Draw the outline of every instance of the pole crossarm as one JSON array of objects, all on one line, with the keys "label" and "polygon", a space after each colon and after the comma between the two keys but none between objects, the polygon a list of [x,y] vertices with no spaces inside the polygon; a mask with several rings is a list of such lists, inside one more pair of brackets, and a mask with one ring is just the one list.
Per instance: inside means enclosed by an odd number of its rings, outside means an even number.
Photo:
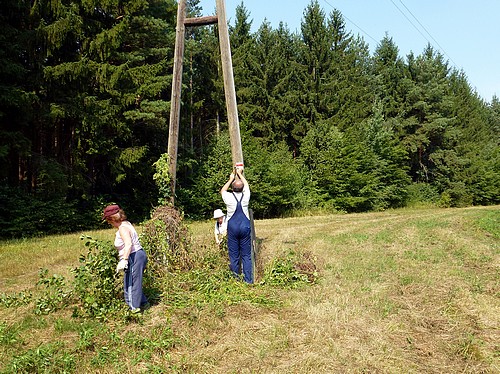
[{"label": "pole crossarm", "polygon": [[218,16],[214,15],[216,16],[207,16],[191,18],[186,18],[184,22],[184,25],[188,27],[193,26],[202,26],[216,24],[218,23]]}]

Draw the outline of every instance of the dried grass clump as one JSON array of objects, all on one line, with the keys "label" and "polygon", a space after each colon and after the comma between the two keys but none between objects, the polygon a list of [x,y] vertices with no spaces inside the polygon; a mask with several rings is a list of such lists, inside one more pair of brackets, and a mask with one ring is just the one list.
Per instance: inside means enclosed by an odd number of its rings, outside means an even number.
[{"label": "dried grass clump", "polygon": [[305,275],[307,278],[309,283],[315,283],[318,277],[318,268],[316,264],[317,259],[315,257],[310,251],[302,251],[298,257],[295,263],[295,270],[299,273]]},{"label": "dried grass clump", "polygon": [[182,215],[175,207],[169,206],[160,206],[153,211],[152,218],[145,224],[143,232],[143,242],[148,252],[149,263],[148,267],[158,275],[178,270],[186,270],[192,268],[193,263],[189,255],[189,250],[191,242],[191,237],[186,225],[184,224]]}]

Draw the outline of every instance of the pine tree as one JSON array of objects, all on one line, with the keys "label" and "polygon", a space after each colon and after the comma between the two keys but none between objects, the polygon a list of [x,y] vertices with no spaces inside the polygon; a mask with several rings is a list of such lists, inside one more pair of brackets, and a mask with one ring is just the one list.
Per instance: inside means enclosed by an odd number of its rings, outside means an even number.
[{"label": "pine tree", "polygon": [[250,33],[251,23],[249,20],[249,14],[245,7],[241,3],[236,10],[235,26],[230,29],[231,48],[233,60],[233,69],[240,122],[242,127],[246,125],[259,127],[258,124],[262,118],[262,112],[263,108],[259,106],[259,103],[266,99],[262,97],[262,91],[260,88],[262,84],[262,77],[260,73],[260,63],[257,59],[256,53],[255,37]]},{"label": "pine tree", "polygon": [[267,56],[262,55],[265,70],[266,82],[266,90],[269,96],[266,117],[270,135],[269,142],[285,142],[294,155],[298,154],[300,136],[302,129],[306,128],[307,119],[302,116],[304,111],[302,107],[303,88],[302,83],[305,79],[304,71],[298,60],[301,43],[298,35],[290,33],[289,29],[282,22],[278,28],[270,33],[268,38],[259,37],[258,39],[264,45]]},{"label": "pine tree", "polygon": [[376,101],[373,106],[373,115],[362,124],[361,128],[362,130],[357,138],[365,148],[371,156],[373,163],[373,173],[376,178],[377,183],[373,185],[370,210],[378,210],[403,206],[406,196],[407,188],[410,183],[410,179],[407,173],[408,169],[407,162],[407,152],[400,142],[394,127],[394,121],[390,119],[386,120],[384,113],[384,108],[382,102]]},{"label": "pine tree", "polygon": [[237,50],[245,44],[250,41],[251,37],[251,30],[252,22],[249,18],[250,14],[242,2],[235,8],[235,25],[229,27],[230,41],[232,50]]},{"label": "pine tree", "polygon": [[499,201],[497,192],[500,186],[499,166],[500,162],[498,147],[499,143],[498,130],[498,116],[496,131],[494,124],[494,113],[491,106],[487,106],[472,89],[463,72],[453,71],[450,77],[450,86],[453,93],[452,97],[453,103],[453,127],[446,134],[446,142],[442,148],[433,158],[439,164],[437,184],[440,190],[447,194],[450,198],[450,204],[456,206],[464,206],[472,204],[491,204]]}]

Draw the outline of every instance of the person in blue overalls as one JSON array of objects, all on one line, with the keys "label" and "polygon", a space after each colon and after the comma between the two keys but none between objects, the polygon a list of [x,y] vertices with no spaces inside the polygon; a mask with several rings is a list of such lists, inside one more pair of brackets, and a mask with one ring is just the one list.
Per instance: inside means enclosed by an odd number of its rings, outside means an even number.
[{"label": "person in blue overalls", "polygon": [[[253,283],[253,271],[251,251],[251,230],[248,207],[250,198],[250,189],[247,181],[243,175],[243,167],[236,167],[236,174],[239,179],[235,179],[235,174],[231,173],[229,179],[220,191],[223,200],[227,208],[227,240],[230,265],[230,269],[238,278],[241,273],[241,268],[243,269],[244,281],[248,283]],[[230,185],[232,189],[232,193],[228,191]]]}]

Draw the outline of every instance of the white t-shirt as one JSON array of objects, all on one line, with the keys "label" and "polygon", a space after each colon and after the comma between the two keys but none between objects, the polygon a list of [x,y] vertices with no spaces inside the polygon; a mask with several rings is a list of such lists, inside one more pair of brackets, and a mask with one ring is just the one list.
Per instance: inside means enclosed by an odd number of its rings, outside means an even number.
[{"label": "white t-shirt", "polygon": [[[227,208],[226,216],[228,222],[235,211],[237,206],[237,202],[235,198],[235,195],[239,202],[241,199],[242,209],[246,217],[250,219],[248,208],[250,199],[250,189],[245,185],[242,192],[235,192],[233,197],[233,192],[225,191],[221,194],[224,202]],[[242,197],[242,193],[243,195],[243,200]]]}]

